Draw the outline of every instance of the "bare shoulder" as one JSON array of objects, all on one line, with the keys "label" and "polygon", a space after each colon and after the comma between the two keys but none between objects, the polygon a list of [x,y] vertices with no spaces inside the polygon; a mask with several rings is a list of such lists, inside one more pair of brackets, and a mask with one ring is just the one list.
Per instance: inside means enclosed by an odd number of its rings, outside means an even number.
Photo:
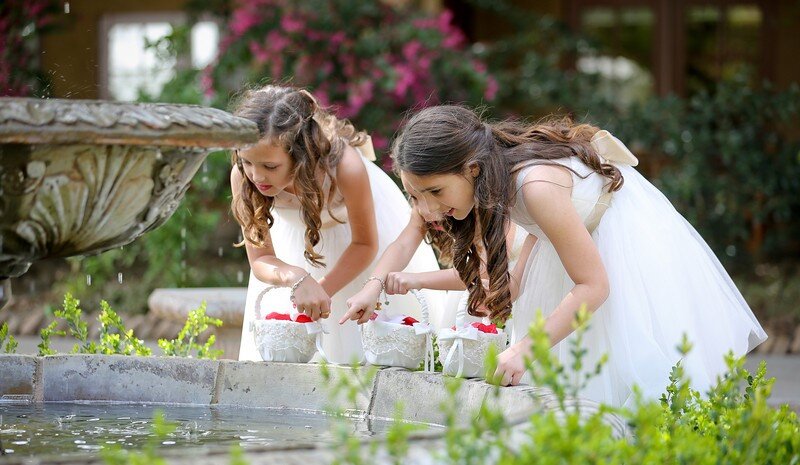
[{"label": "bare shoulder", "polygon": [[537,165],[526,174],[522,188],[523,196],[526,208],[534,220],[539,222],[541,215],[546,212],[557,212],[571,204],[571,196],[573,184],[572,171],[560,165]]},{"label": "bare shoulder", "polygon": [[366,169],[360,153],[354,148],[348,145],[347,145],[336,169],[336,174],[337,180],[341,185],[350,183],[362,179],[367,180],[367,175]]},{"label": "bare shoulder", "polygon": [[571,188],[573,184],[572,173],[568,168],[558,164],[540,164],[531,168],[525,176],[524,181],[525,185],[541,183],[547,183],[561,186]]}]

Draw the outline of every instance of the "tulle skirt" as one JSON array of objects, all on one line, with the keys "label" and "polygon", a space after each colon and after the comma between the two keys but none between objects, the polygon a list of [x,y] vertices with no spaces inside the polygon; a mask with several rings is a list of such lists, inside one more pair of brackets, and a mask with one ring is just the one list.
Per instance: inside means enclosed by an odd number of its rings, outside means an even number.
[{"label": "tulle skirt", "polygon": [[[358,325],[353,320],[339,326],[338,321],[347,309],[346,300],[363,288],[364,282],[371,274],[376,262],[387,246],[395,240],[410,219],[410,207],[406,199],[388,175],[373,163],[363,158],[366,165],[373,197],[379,241],[379,249],[375,259],[363,272],[332,297],[331,316],[322,322],[328,334],[323,336],[323,349],[330,363],[345,364],[363,360],[363,352]],[[328,269],[314,267],[308,264],[303,256],[305,227],[298,209],[277,208],[272,211],[275,221],[270,232],[277,257],[286,263],[302,267],[310,272],[317,281],[328,273]],[[249,328],[249,324],[255,316],[256,297],[266,286],[250,272],[239,360],[261,360],[254,343],[253,335]],[[329,266],[333,266],[351,242],[350,224],[336,224],[321,230],[321,239],[316,249],[325,257],[324,261]],[[277,288],[267,293],[261,302],[261,317],[271,312],[289,313],[291,309],[289,298],[289,288]],[[440,269],[430,246],[423,243],[417,250],[406,270],[415,272],[432,271]],[[411,294],[403,296],[390,296],[388,310],[394,314],[404,313],[421,320],[420,305]],[[429,305],[432,319],[439,319],[444,296],[442,292],[425,291],[425,295]]]},{"label": "tulle skirt", "polygon": [[[663,194],[631,167],[621,166],[625,187],[615,193],[611,205],[592,235],[608,275],[611,293],[605,303],[592,315],[583,343],[588,352],[584,360],[585,371],[591,370],[603,354],[608,354],[608,361],[600,375],[591,380],[582,391],[583,397],[617,406],[629,404],[632,399],[632,386],[637,385],[647,399],[657,399],[665,391],[671,368],[682,358],[677,349],[685,333],[693,347],[681,363],[695,388],[704,392],[726,368],[723,356],[729,351],[740,357],[765,340],[767,336],[733,282],[709,247],[696,231],[673,207]],[[527,263],[524,290],[514,307],[512,343],[524,336],[537,311],[551,312],[574,286],[551,243],[544,237],[540,237]],[[574,333],[552,348],[553,353],[566,365],[571,361],[570,342],[576,338]],[[523,381],[531,382],[527,374]]]}]

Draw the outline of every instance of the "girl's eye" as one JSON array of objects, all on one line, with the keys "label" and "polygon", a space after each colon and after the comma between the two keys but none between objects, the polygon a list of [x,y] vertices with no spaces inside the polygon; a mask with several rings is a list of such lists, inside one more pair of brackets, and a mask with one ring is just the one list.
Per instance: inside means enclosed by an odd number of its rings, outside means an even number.
[{"label": "girl's eye", "polygon": [[271,171],[276,169],[278,167],[276,166],[270,166],[264,165],[264,168],[267,170]]},{"label": "girl's eye", "polygon": [[429,191],[432,195],[437,196],[441,193],[441,191],[440,189],[437,189]]},{"label": "girl's eye", "polygon": [[250,162],[246,160],[242,159],[241,162],[244,165],[248,165],[249,167],[250,163]]}]

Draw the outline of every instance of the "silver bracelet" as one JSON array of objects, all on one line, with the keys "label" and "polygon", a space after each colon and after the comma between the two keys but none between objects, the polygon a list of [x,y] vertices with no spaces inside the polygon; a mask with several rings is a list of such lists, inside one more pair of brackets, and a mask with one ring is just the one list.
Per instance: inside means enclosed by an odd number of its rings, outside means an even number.
[{"label": "silver bracelet", "polygon": [[[385,291],[385,281],[379,277],[375,276],[370,276],[364,283],[364,287],[370,281],[375,280],[379,281],[380,285],[380,293],[383,293],[384,299],[384,304],[387,305],[389,304],[388,298]],[[381,303],[377,301],[376,306],[376,310],[381,310]]]},{"label": "silver bracelet", "polygon": [[308,271],[306,274],[299,279],[291,286],[290,295],[290,301],[292,302],[293,308],[296,308],[295,299],[295,291],[306,278],[312,274]]}]

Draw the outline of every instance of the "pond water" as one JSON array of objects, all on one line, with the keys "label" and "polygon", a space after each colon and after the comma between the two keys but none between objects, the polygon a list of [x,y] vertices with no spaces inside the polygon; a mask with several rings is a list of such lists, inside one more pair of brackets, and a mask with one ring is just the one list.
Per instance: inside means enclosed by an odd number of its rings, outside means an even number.
[{"label": "pond water", "polygon": [[[234,444],[246,449],[253,446],[275,445],[286,446],[313,443],[331,443],[337,422],[345,422],[352,435],[358,437],[367,437],[382,434],[392,422],[359,418],[338,419],[318,414],[279,410],[227,407],[151,405],[147,404],[45,403],[41,404],[0,404],[0,442],[6,456],[35,456],[96,454],[104,448],[118,448],[137,450],[148,444],[156,444],[159,450],[191,448],[193,453],[203,450],[229,450]],[[153,418],[161,411],[165,419],[176,426],[174,432],[160,439],[153,432]]]}]

